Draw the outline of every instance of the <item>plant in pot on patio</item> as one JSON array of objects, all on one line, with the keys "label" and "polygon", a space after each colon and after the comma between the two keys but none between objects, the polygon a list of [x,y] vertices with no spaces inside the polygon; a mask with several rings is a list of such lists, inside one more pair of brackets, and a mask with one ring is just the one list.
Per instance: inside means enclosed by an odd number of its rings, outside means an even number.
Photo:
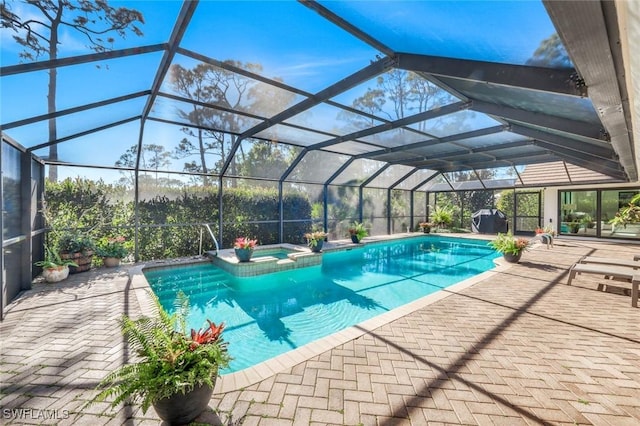
[{"label": "plant in pot on patio", "polygon": [[216,324],[208,320],[208,326],[197,331],[193,329],[187,334],[186,320],[189,309],[188,297],[179,291],[176,303],[176,312],[170,315],[162,307],[154,296],[158,313],[154,318],[144,317],[134,320],[124,315],[120,321],[122,330],[133,353],[137,353],[137,362],[133,364],[126,364],[106,376],[96,388],[101,391],[82,408],[85,408],[95,403],[111,399],[110,407],[114,408],[128,400],[132,403],[140,402],[143,414],[152,405],[160,418],[170,424],[187,424],[200,415],[208,406],[220,370],[227,367],[231,359],[228,353],[227,344],[222,337],[224,323]]},{"label": "plant in pot on patio", "polygon": [[348,230],[350,236],[353,243],[358,243],[364,238],[368,236],[368,232],[363,223],[355,221]]},{"label": "plant in pot on patio", "polygon": [[68,277],[69,273],[69,266],[77,267],[78,265],[71,260],[65,260],[61,259],[57,251],[45,246],[45,260],[35,262],[34,265],[43,268],[42,275],[46,282],[51,283],[62,281]]},{"label": "plant in pot on patio", "polygon": [[488,243],[492,248],[501,253],[506,261],[511,263],[515,263],[519,262],[523,252],[527,250],[529,244],[529,240],[525,238],[515,238],[509,231],[507,234],[499,233],[496,238]]},{"label": "plant in pot on patio", "polygon": [[454,213],[453,208],[444,206],[442,207],[436,206],[431,216],[431,220],[433,224],[433,226],[440,230],[449,228],[453,222]]},{"label": "plant in pot on patio", "polygon": [[423,222],[419,223],[419,226],[423,232],[424,233],[430,233],[431,229],[433,226],[434,225],[430,222]]},{"label": "plant in pot on patio", "polygon": [[258,244],[256,239],[251,239],[247,237],[237,237],[234,243],[235,254],[239,261],[240,262],[246,262],[250,261],[253,251]]},{"label": "plant in pot on patio", "polygon": [[308,247],[314,252],[321,252],[326,236],[327,238],[327,233],[323,231],[312,231],[314,232],[306,233],[304,236],[307,241]]},{"label": "plant in pot on patio", "polygon": [[58,242],[58,248],[61,259],[66,260],[70,260],[77,264],[77,266],[70,266],[70,273],[72,274],[87,271],[91,268],[95,245],[93,239],[85,235],[69,233],[63,234]]},{"label": "plant in pot on patio", "polygon": [[103,265],[107,267],[114,267],[119,265],[121,260],[127,256],[129,252],[126,246],[126,240],[122,235],[117,237],[104,237],[99,240],[96,246],[96,254],[102,258]]}]

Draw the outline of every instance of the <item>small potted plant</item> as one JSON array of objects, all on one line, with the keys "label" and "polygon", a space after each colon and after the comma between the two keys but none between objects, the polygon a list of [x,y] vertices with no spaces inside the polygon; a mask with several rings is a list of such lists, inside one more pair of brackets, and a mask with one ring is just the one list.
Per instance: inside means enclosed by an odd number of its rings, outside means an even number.
[{"label": "small potted plant", "polygon": [[95,246],[94,241],[88,236],[80,234],[67,233],[62,235],[58,243],[58,248],[61,259],[73,261],[77,266],[70,266],[70,273],[72,274],[90,270],[93,258]]},{"label": "small potted plant", "polygon": [[364,238],[368,236],[368,232],[363,223],[355,221],[348,230],[350,236],[353,243],[358,243]]},{"label": "small potted plant", "polygon": [[208,406],[220,370],[227,367],[231,359],[227,350],[227,343],[223,341],[222,335],[224,323],[217,325],[209,320],[206,327],[197,331],[193,329],[187,334],[186,320],[189,310],[189,300],[183,293],[179,291],[176,312],[171,315],[164,310],[155,296],[158,314],[155,318],[144,317],[134,320],[124,315],[120,321],[122,331],[130,345],[131,353],[137,354],[137,363],[126,364],[106,376],[99,384],[97,388],[100,392],[82,408],[85,408],[95,403],[111,399],[110,406],[114,408],[126,401],[133,403],[140,402],[144,414],[152,404],[161,419],[170,424],[188,424],[201,414]]},{"label": "small potted plant", "polygon": [[239,261],[240,262],[246,262],[250,261],[253,251],[258,244],[256,239],[251,239],[247,237],[237,237],[234,243],[235,254]]},{"label": "small potted plant", "polygon": [[307,241],[308,247],[314,252],[319,252],[322,250],[323,244],[327,235],[327,233],[323,231],[314,231],[306,234],[304,236]]},{"label": "small potted plant", "polygon": [[65,260],[61,259],[57,251],[45,246],[45,260],[35,262],[34,265],[43,268],[42,274],[46,282],[52,283],[61,281],[67,278],[69,274],[69,266],[77,267],[78,265],[71,260]]},{"label": "small potted plant", "polygon": [[496,238],[488,243],[494,249],[502,254],[505,260],[511,263],[515,263],[519,262],[523,252],[527,250],[529,245],[529,240],[525,238],[516,238],[509,232],[505,234],[499,233]]},{"label": "small potted plant", "polygon": [[127,256],[128,252],[126,245],[126,240],[122,235],[117,237],[104,237],[99,240],[96,246],[96,254],[102,258],[104,266],[109,267],[114,267],[119,265],[121,260]]},{"label": "small potted plant", "polygon": [[425,234],[426,233],[430,233],[431,229],[433,226],[434,225],[430,222],[421,222],[420,221],[419,226]]}]

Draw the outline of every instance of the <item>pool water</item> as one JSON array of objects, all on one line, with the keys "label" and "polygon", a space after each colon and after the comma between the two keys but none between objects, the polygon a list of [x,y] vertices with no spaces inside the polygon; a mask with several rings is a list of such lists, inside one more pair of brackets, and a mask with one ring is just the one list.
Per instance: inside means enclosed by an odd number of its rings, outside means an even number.
[{"label": "pool water", "polygon": [[361,322],[493,268],[493,260],[500,255],[487,246],[486,242],[435,236],[426,236],[385,243],[371,243],[361,248],[324,254],[322,265],[252,277],[238,278],[209,264],[200,264],[161,269],[145,270],[145,276],[164,308],[171,312],[179,289],[189,296],[191,309],[188,319],[188,327],[198,329],[209,319],[216,323],[224,322],[226,326],[223,336],[229,344],[230,355],[234,358],[229,368],[221,373],[225,374],[241,370]]}]

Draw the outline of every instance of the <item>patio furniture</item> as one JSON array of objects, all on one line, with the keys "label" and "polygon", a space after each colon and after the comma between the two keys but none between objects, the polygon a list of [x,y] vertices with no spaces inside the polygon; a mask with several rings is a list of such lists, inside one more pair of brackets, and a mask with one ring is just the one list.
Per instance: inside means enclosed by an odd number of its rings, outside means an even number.
[{"label": "patio furniture", "polygon": [[608,257],[586,256],[582,257],[577,263],[592,264],[599,264],[621,266],[630,267],[634,269],[640,268],[640,262],[638,262],[640,256],[636,255],[633,260]]},{"label": "patio furniture", "polygon": [[[621,266],[613,264],[599,263],[584,263],[576,262],[571,268],[569,272],[568,285],[570,285],[574,277],[579,273],[585,273],[589,274],[602,275],[613,280],[623,280],[631,283],[631,296],[632,300],[631,303],[632,307],[638,307],[638,293],[640,282],[640,271],[633,267],[627,266]],[[602,284],[599,284],[598,289],[602,289]]]}]

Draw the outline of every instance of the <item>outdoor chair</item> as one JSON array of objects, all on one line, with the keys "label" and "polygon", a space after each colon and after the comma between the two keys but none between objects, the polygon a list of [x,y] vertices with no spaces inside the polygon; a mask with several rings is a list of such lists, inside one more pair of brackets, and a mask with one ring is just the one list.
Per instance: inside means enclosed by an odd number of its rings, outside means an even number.
[{"label": "outdoor chair", "polygon": [[[618,264],[604,263],[582,263],[579,261],[572,266],[569,272],[568,285],[571,285],[572,281],[578,273],[584,273],[588,274],[601,275],[608,279],[629,282],[631,283],[631,305],[636,308],[638,304],[638,293],[640,282],[640,270],[636,269],[640,266],[640,262],[632,266],[622,266]],[[598,284],[598,290],[602,290],[603,284]],[[593,259],[599,259],[595,257],[590,257]],[[581,261],[585,259],[584,257]]]}]

